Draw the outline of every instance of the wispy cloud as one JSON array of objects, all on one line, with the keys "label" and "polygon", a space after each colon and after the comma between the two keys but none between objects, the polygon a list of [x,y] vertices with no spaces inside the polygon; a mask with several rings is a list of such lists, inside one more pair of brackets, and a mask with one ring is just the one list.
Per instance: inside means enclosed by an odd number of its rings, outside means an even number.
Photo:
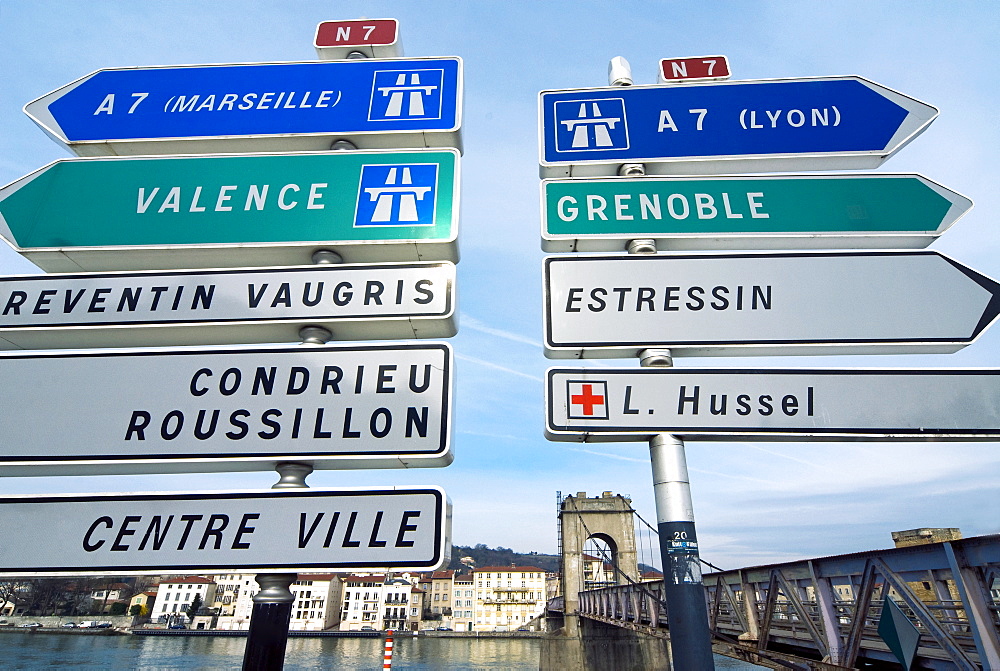
[{"label": "wispy cloud", "polygon": [[540,338],[524,336],[520,334],[488,326],[481,321],[462,312],[459,318],[462,329],[469,329],[522,344],[526,344],[541,349],[542,345]]},{"label": "wispy cloud", "polygon": [[608,453],[590,449],[562,446],[565,450],[593,455],[617,460],[638,463],[644,463],[648,464],[649,460],[645,459],[625,456],[613,453]]},{"label": "wispy cloud", "polygon": [[522,442],[527,442],[525,438],[509,434],[503,434],[483,432],[465,430],[461,430],[457,432],[463,435],[475,436],[485,438],[512,440]]},{"label": "wispy cloud", "polygon": [[502,371],[513,375],[522,377],[539,383],[543,381],[541,377],[528,374],[487,361],[466,355],[461,354],[457,354],[455,358],[489,368]]}]

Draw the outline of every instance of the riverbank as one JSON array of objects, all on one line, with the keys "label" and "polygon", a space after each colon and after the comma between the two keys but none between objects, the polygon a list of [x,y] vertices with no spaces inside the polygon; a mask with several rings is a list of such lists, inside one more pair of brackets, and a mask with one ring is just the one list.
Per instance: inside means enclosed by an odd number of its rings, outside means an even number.
[{"label": "riverbank", "polygon": [[[535,639],[542,638],[544,634],[540,632],[470,632],[434,631],[393,631],[394,638],[429,638],[496,639]],[[205,630],[146,628],[136,628],[127,632],[137,636],[200,637],[247,637],[247,630]],[[341,631],[337,630],[315,631],[290,630],[288,634],[289,638],[383,638],[386,632],[378,631]]]},{"label": "riverbank", "polygon": [[65,635],[111,636],[128,635],[130,631],[111,628],[98,629],[96,628],[73,628],[51,627],[35,627],[31,628],[21,627],[10,627],[0,626],[0,635],[7,633],[33,634],[37,633]]}]

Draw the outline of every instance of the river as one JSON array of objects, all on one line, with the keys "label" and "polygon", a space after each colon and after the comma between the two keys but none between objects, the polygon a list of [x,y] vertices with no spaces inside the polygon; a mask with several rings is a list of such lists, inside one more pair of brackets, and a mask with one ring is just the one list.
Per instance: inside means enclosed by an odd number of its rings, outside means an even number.
[{"label": "river", "polygon": [[[240,669],[246,638],[228,637],[140,636],[100,636],[47,634],[43,632],[4,632],[0,638],[4,650],[2,666],[6,670],[28,671],[55,669],[78,671],[211,671]],[[541,641],[537,639],[408,638],[396,638],[392,669],[403,671],[537,671]],[[382,667],[383,639],[359,638],[291,638],[288,642],[285,667],[286,671],[374,671]],[[729,671],[749,671],[760,667],[716,656],[716,669]]]}]

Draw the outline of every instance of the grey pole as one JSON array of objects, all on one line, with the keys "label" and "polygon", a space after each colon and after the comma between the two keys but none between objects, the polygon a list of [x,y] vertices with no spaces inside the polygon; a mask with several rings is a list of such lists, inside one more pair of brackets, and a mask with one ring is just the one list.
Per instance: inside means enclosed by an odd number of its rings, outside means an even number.
[{"label": "grey pole", "polygon": [[[258,574],[255,579],[261,589],[253,597],[253,605],[242,667],[243,671],[282,671],[284,663],[290,617],[294,601],[290,586],[298,578],[296,573]],[[280,462],[275,468],[279,475],[279,480],[271,489],[309,488],[304,479],[314,470],[311,464],[294,462]],[[332,338],[330,330],[317,326],[303,326],[298,334],[305,345],[322,345]],[[318,250],[313,257],[315,263],[339,263],[339,255],[328,250]]]},{"label": "grey pole", "polygon": [[[290,617],[294,601],[290,586],[298,578],[296,573],[276,574],[258,574],[255,578],[260,588],[253,598],[253,605],[242,667],[242,671],[283,671]],[[271,489],[308,488],[304,478],[314,470],[308,463],[282,462],[275,467],[281,479]]]},{"label": "grey pole", "polygon": [[[702,581],[690,486],[683,441],[671,434],[659,434],[650,439],[650,455],[662,566],[664,574],[664,596],[667,603],[672,668],[676,671],[714,671],[714,665],[704,588]],[[609,64],[609,84],[613,86],[629,86],[633,84],[630,66],[624,58],[614,57]],[[638,353],[642,367],[673,366],[673,360],[668,349],[647,349]],[[651,239],[630,240],[626,248],[629,254],[654,254],[658,252],[655,241]],[[645,175],[645,166],[641,164],[622,164],[617,172],[624,177],[640,177]]]},{"label": "grey pole", "polygon": [[[672,434],[657,434],[649,442],[661,559],[664,576],[664,596],[667,603],[672,667],[675,671],[712,671],[714,665],[705,594],[700,565],[700,561],[689,478],[683,441]],[[673,361],[668,350],[644,350],[640,355],[642,366],[671,366]]]}]

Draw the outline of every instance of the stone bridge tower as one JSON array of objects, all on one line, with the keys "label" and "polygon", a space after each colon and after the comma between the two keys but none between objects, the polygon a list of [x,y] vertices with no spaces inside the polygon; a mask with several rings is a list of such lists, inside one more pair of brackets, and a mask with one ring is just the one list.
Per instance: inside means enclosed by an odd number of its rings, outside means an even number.
[{"label": "stone bridge tower", "polygon": [[541,671],[643,671],[669,668],[669,654],[666,643],[662,639],[643,636],[633,631],[578,616],[579,594],[585,587],[584,547],[589,538],[603,540],[611,550],[611,562],[618,568],[608,577],[618,584],[639,580],[637,556],[634,529],[634,515],[630,499],[607,492],[592,498],[581,492],[560,501],[559,522],[562,555],[561,576],[564,605],[561,627],[547,633],[543,640],[539,667]]},{"label": "stone bridge tower", "polygon": [[[566,614],[570,615],[578,610],[579,600],[578,593],[586,588],[583,557],[585,544],[591,537],[606,542],[611,551],[611,562],[619,569],[613,572],[614,583],[619,584],[639,580],[634,528],[634,517],[630,499],[604,491],[599,497],[588,498],[586,492],[580,492],[573,496],[567,496],[561,503],[559,514],[562,544],[561,580]],[[566,618],[567,627],[575,625],[576,618]]]}]

